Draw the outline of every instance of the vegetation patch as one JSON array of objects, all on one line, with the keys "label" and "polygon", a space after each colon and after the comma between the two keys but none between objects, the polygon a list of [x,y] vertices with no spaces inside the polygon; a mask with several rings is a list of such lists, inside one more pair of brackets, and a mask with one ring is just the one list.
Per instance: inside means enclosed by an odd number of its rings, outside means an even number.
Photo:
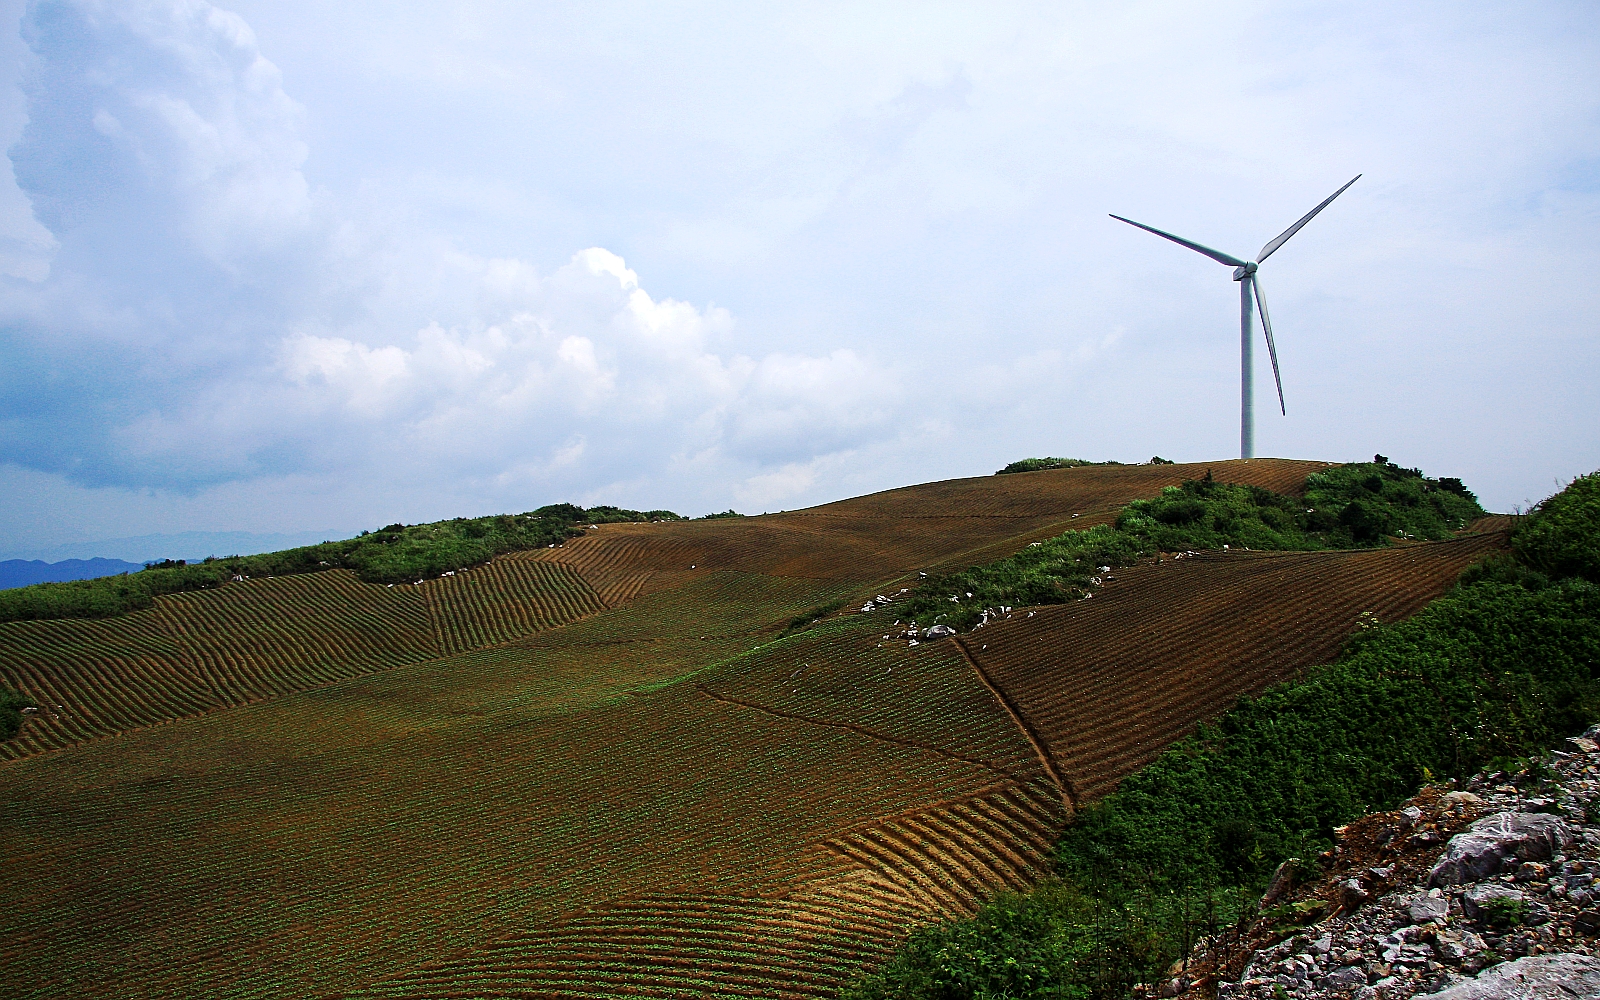
[{"label": "vegetation patch", "polygon": [[[1427,780],[1466,776],[1488,765],[1536,752],[1600,719],[1600,588],[1577,573],[1554,575],[1540,571],[1508,581],[1479,575],[1405,622],[1362,628],[1334,663],[1237,706],[1123,782],[1118,791],[1081,812],[1058,845],[1058,879],[1028,897],[996,899],[973,918],[918,930],[888,967],[843,992],[849,998],[1125,996],[1134,983],[1152,981],[1197,938],[1250,913],[1274,867],[1290,857],[1313,857],[1331,843],[1333,827],[1365,812],[1394,806]],[[1600,507],[1578,502],[1595,477],[1585,477],[1568,493],[1541,504],[1513,536],[1517,556],[1554,537],[1560,552],[1600,541]]]},{"label": "vegetation patch", "polygon": [[6,687],[0,685],[0,740],[7,740],[14,736],[21,727],[23,709],[36,707],[29,699]]},{"label": "vegetation patch", "polygon": [[817,606],[791,619],[787,624],[781,634],[786,635],[805,630],[837,611],[845,605],[845,599],[840,598]]},{"label": "vegetation patch", "polygon": [[1051,457],[1029,458],[1012,462],[996,472],[997,475],[1091,466],[1113,466],[1123,464],[1115,461],[1096,462],[1082,459]]},{"label": "vegetation patch", "polygon": [[1210,476],[1167,488],[1156,498],[1128,503],[1112,527],[1103,526],[1070,532],[1032,545],[1008,559],[923,581],[904,610],[921,625],[946,624],[963,631],[980,621],[984,608],[1062,603],[1088,595],[1106,572],[1158,553],[1231,547],[1272,550],[1310,550],[1378,547],[1400,539],[1441,540],[1486,512],[1456,479],[1427,479],[1419,470],[1399,468],[1379,455],[1374,462],[1336,467],[1307,477],[1304,497],[1281,494],[1260,487],[1219,483]]},{"label": "vegetation patch", "polygon": [[482,563],[504,553],[555,545],[582,533],[584,525],[681,519],[665,510],[642,512],[607,506],[585,508],[570,504],[555,504],[522,514],[457,519],[409,526],[397,523],[350,539],[256,555],[213,558],[194,564],[170,560],[150,564],[138,573],[78,581],[42,584],[0,591],[0,621],[107,617],[150,606],[156,596],[213,588],[234,580],[305,573],[337,568],[350,569],[364,582],[387,584],[415,582]]}]

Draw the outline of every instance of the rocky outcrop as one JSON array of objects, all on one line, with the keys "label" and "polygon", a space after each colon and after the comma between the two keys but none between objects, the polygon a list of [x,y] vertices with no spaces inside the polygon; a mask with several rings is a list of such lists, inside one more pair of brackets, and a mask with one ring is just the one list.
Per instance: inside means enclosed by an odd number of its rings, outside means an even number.
[{"label": "rocky outcrop", "polygon": [[[1196,1000],[1398,1000],[1429,994],[1445,1000],[1600,1000],[1600,737],[1599,726],[1516,774],[1481,773],[1461,788],[1428,788],[1400,810],[1370,815],[1338,831],[1338,844],[1296,891],[1284,891],[1280,877],[1273,880],[1277,892],[1255,924],[1232,938],[1205,941],[1171,980],[1147,992]],[[1295,920],[1317,919],[1297,928]]]},{"label": "rocky outcrop", "polygon": [[1573,1000],[1600,996],[1600,959],[1577,953],[1526,957],[1488,969],[1473,979],[1453,986],[1433,995],[1434,1000]]},{"label": "rocky outcrop", "polygon": [[1471,824],[1469,832],[1452,838],[1444,857],[1430,874],[1430,886],[1447,886],[1480,881],[1517,868],[1521,862],[1545,862],[1572,846],[1573,834],[1570,826],[1557,816],[1541,813],[1500,812]]}]

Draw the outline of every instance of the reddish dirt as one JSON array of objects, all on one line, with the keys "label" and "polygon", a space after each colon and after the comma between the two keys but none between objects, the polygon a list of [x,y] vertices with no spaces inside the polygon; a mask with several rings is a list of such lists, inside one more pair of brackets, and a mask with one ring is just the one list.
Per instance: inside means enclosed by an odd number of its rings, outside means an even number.
[{"label": "reddish dirt", "polygon": [[1100,466],[955,480],[897,489],[799,511],[742,518],[701,521],[605,525],[558,548],[541,550],[526,557],[572,564],[603,594],[620,581],[651,573],[641,592],[657,590],[656,574],[699,572],[721,569],[788,577],[870,581],[878,585],[919,570],[992,561],[1017,551],[1031,540],[1110,521],[1130,501],[1155,495],[1162,489],[1212,472],[1217,479],[1297,494],[1307,474],[1327,468],[1329,463],[1268,459],[1160,466]]}]

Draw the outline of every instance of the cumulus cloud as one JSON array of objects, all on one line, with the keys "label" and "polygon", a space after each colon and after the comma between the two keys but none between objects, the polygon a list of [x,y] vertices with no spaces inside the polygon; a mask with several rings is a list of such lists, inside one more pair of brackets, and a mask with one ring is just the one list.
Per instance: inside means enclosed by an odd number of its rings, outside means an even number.
[{"label": "cumulus cloud", "polygon": [[[1125,7],[999,5],[985,10],[718,7],[718,29],[648,8],[555,19],[539,6],[401,7],[289,0],[261,5],[257,26],[197,0],[31,0],[17,36],[0,40],[0,127],[11,161],[0,173],[0,478],[40,497],[0,515],[0,538],[63,523],[63,496],[154,522],[157,507],[216,526],[279,530],[525,508],[555,499],[705,509],[788,507],[915,481],[986,471],[1026,454],[1205,459],[1232,453],[1238,424],[1234,288],[1200,258],[1106,219],[1113,210],[1234,250],[1257,245],[1358,169],[1367,177],[1270,264],[1289,414],[1257,423],[1262,451],[1340,460],[1383,452],[1468,481],[1502,508],[1594,464],[1595,443],[1569,415],[1593,409],[1595,263],[1596,36],[1580,5],[1459,16],[1445,5],[1254,6],[1229,19],[1168,0]],[[1258,349],[1257,392],[1269,391],[1270,367]]]},{"label": "cumulus cloud", "polygon": [[33,5],[23,27],[34,58],[25,86],[30,121],[11,154],[18,185],[57,245],[48,275],[13,279],[4,289],[6,352],[25,361],[11,370],[0,434],[0,461],[57,474],[84,485],[196,490],[259,477],[342,475],[377,481],[495,483],[573,490],[696,467],[765,484],[749,495],[778,500],[811,483],[793,470],[821,455],[848,450],[886,429],[899,393],[897,378],[866,353],[841,348],[817,355],[749,351],[728,311],[652,294],[618,254],[591,246],[548,274],[522,259],[475,257],[444,241],[401,231],[311,188],[303,173],[302,112],[242,19],[195,0],[127,3],[51,0]]}]

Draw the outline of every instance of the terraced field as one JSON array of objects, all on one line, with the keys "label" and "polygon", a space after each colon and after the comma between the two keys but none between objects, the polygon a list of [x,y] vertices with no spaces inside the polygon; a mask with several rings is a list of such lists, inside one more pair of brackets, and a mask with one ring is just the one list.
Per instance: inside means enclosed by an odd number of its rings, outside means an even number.
[{"label": "terraced field", "polygon": [[1086,801],[1103,795],[1201,719],[1220,715],[1244,692],[1287,681],[1303,668],[1330,661],[1365,612],[1387,622],[1411,615],[1442,593],[1467,565],[1508,544],[1503,527],[1493,525],[1451,541],[1364,551],[1292,553],[1216,552],[1125,569],[1092,599],[1020,613],[955,641],[1018,712],[1072,794]]},{"label": "terraced field", "polygon": [[1324,464],[1262,460],[1195,466],[1085,468],[930,484],[777,516],[600,528],[579,539],[417,586],[371,587],[339,573],[234,583],[115,620],[0,625],[0,677],[49,706],[0,752],[0,840],[15,877],[0,882],[0,964],[15,997],[814,997],[830,995],[855,968],[883,959],[913,922],[970,911],[999,888],[1026,886],[1044,870],[1051,840],[1076,805],[1106,791],[1167,741],[1233,700],[1328,656],[1365,610],[1387,619],[1415,611],[1473,558],[1504,542],[1497,532],[1370,553],[1222,554],[1127,569],[1092,600],[1016,615],[962,639],[910,645],[885,638],[894,612],[843,613],[794,636],[782,634],[791,619],[823,604],[897,590],[919,571],[1002,556],[1043,535],[1108,519],[1121,504],[1212,469],[1217,478],[1289,489]]}]

